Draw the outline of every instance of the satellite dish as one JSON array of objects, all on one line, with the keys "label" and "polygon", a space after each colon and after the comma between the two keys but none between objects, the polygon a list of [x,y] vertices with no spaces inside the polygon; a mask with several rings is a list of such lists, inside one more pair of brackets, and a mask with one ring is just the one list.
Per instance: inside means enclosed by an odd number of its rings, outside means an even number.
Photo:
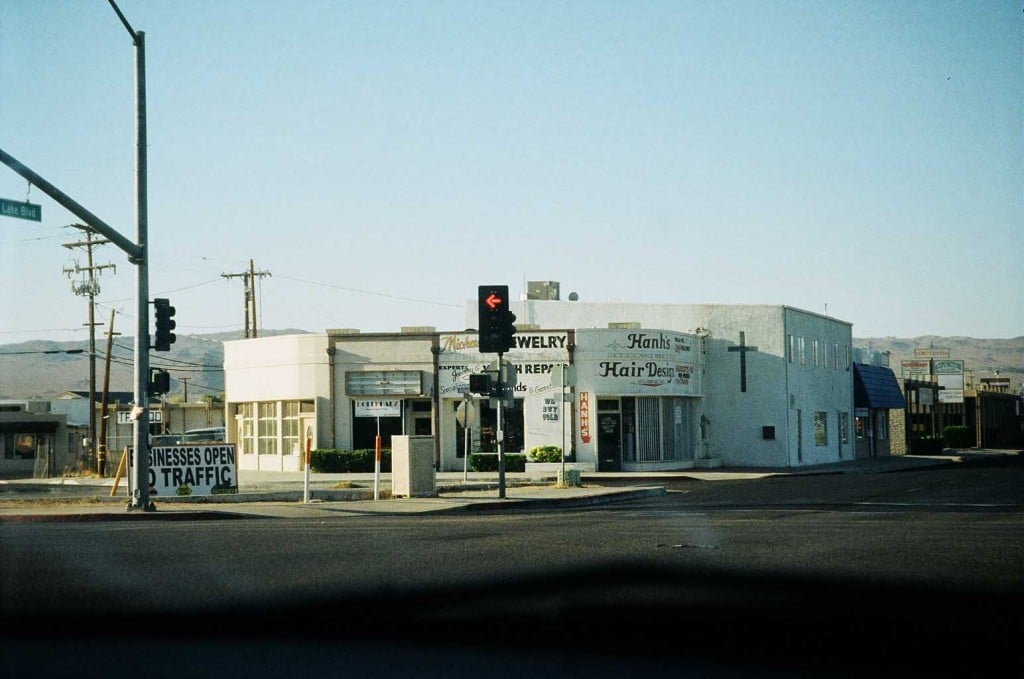
[{"label": "satellite dish", "polygon": [[571,292],[568,297],[569,301],[578,301],[579,297],[578,293],[575,292]]}]

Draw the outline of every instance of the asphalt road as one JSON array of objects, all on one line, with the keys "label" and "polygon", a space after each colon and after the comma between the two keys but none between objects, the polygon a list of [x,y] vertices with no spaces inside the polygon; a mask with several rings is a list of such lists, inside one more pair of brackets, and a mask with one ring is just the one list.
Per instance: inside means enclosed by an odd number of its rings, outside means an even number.
[{"label": "asphalt road", "polygon": [[[928,630],[927,643],[941,647],[955,639],[969,649],[990,637],[941,631],[966,626],[975,634],[993,631],[996,653],[1019,620],[1003,621],[1021,602],[1024,567],[1024,469],[1015,461],[896,473],[782,477],[732,482],[680,482],[664,497],[577,510],[465,512],[458,515],[364,516],[346,514],[320,519],[238,518],[194,521],[44,522],[0,523],[2,611],[4,619],[79,627],[136,616],[199,615],[227,624],[223,611],[244,611],[229,619],[243,630],[302,619],[365,620],[396,625],[395,620],[421,620],[434,632],[447,621],[453,631],[478,628],[477,614],[513,620],[526,615],[529,627],[569,601],[600,601],[600,612],[574,625],[596,625],[588,641],[633,637],[621,625],[663,624],[646,607],[672,601],[686,604],[664,624],[705,629],[729,610],[727,629],[740,629],[755,617],[765,624],[745,633],[764,636],[764,654],[780,648],[779,625],[817,640],[825,622],[843,636],[861,634],[876,641],[880,630],[894,625],[910,640],[915,629]],[[923,668],[963,668],[963,662],[922,663]],[[644,607],[633,617],[623,610],[641,602]],[[660,639],[667,628],[647,631],[649,639]],[[701,610],[701,623],[688,618]]]}]

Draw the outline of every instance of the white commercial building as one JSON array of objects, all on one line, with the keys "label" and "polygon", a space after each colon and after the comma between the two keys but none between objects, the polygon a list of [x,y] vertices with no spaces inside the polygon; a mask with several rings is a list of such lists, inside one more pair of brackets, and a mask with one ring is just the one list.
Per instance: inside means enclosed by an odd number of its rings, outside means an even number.
[{"label": "white commercial building", "polygon": [[[848,430],[854,397],[850,361],[852,334],[850,323],[783,306],[589,304],[531,300],[511,305],[518,318],[514,347],[502,358],[515,369],[514,407],[505,409],[506,452],[525,452],[536,446],[564,447],[573,465],[585,470],[668,470],[710,465],[788,467],[852,459]],[[409,328],[400,333],[364,334],[350,330],[225,342],[225,378],[228,440],[238,445],[240,469],[300,470],[306,438],[317,448],[372,449],[378,429],[385,442],[394,434],[434,436],[436,466],[442,470],[462,470],[465,434],[455,411],[467,397],[470,375],[495,369],[496,355],[479,353],[476,332],[437,332],[432,328]],[[477,421],[470,428],[471,452],[495,450],[496,411],[486,399],[473,399]],[[476,306],[467,306],[468,326],[476,325]]]}]

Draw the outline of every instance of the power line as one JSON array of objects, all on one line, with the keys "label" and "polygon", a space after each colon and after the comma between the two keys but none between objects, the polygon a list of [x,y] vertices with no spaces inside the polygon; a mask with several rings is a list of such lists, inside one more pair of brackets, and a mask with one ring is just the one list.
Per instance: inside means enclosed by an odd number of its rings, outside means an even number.
[{"label": "power line", "polygon": [[307,284],[331,288],[355,293],[411,302],[427,304],[445,307],[462,308],[462,305],[441,302],[401,296],[385,293],[360,289],[344,286],[338,284],[313,281],[281,275],[278,275],[279,278]]}]

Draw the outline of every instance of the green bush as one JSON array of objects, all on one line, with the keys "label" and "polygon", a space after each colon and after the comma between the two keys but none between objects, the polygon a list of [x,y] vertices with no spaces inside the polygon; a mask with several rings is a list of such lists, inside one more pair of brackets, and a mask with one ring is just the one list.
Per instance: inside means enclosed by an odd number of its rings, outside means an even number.
[{"label": "green bush", "polygon": [[537,446],[529,450],[529,461],[534,462],[561,462],[562,458],[562,449],[558,446],[548,445],[546,446]]},{"label": "green bush", "polygon": [[[371,449],[365,449],[350,451],[331,449],[316,449],[311,452],[311,471],[319,473],[366,473],[374,471],[375,463],[375,451]],[[384,449],[381,453],[381,472],[391,472],[391,450]]]},{"label": "green bush", "polygon": [[[498,472],[498,457],[496,453],[475,453],[470,455],[469,466],[472,471],[487,472]],[[512,454],[505,454],[505,468],[506,472],[525,472],[526,454],[514,453]]]},{"label": "green bush", "polygon": [[948,426],[944,428],[944,439],[947,447],[954,448],[972,448],[975,444],[975,433],[972,428],[964,426]]}]

